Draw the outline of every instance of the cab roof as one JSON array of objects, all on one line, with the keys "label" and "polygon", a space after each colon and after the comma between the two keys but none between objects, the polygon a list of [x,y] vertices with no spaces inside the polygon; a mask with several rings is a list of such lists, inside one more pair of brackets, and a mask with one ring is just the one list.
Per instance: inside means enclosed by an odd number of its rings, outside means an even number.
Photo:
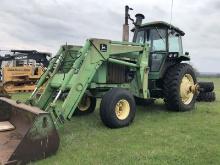
[{"label": "cab roof", "polygon": [[157,26],[161,27],[165,27],[170,28],[174,30],[179,33],[180,33],[181,36],[184,36],[185,34],[182,30],[177,27],[170,24],[166,22],[162,21],[153,21],[155,22],[150,22],[142,24],[140,27],[159,27]]}]

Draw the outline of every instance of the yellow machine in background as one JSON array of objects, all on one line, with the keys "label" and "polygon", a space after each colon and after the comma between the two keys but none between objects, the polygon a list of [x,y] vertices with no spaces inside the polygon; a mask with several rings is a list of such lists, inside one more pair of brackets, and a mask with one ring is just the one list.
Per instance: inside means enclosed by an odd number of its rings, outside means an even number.
[{"label": "yellow machine in background", "polygon": [[40,52],[33,50],[12,50],[11,49],[10,54],[5,54],[4,56],[0,56],[1,75],[0,76],[1,80],[0,85],[0,92],[2,95],[4,90],[4,96],[6,92],[7,93],[28,92],[30,92],[34,90],[36,82],[41,76],[44,72],[45,68],[47,67],[49,63],[48,59],[49,57],[50,59],[51,55],[50,53]]},{"label": "yellow machine in background", "polygon": [[40,67],[36,67],[33,65],[29,65],[31,66],[19,66],[15,67],[5,66],[2,68],[2,78],[3,86],[4,90],[8,93],[12,93],[28,91],[32,91],[34,90],[36,81],[37,81],[44,72],[44,71],[43,67],[39,66]]}]

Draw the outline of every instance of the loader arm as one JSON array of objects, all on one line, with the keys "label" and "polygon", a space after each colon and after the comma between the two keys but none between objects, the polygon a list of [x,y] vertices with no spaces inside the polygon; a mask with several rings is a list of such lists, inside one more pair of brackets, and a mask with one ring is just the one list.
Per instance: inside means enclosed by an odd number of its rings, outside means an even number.
[{"label": "loader arm", "polygon": [[[49,65],[49,69],[54,68],[52,75],[48,80],[48,84],[45,90],[39,99],[36,101],[35,95],[40,87],[43,83],[48,75],[50,71],[44,74],[37,85],[37,90],[34,92],[29,100],[32,104],[50,113],[54,121],[55,125],[59,127],[59,123],[64,123],[64,121],[71,118],[81,99],[92,82],[94,76],[101,65],[105,62],[116,63],[122,65],[124,65],[135,68],[140,72],[137,72],[137,81],[129,84],[130,85],[140,86],[143,92],[142,91],[141,95],[146,98],[148,97],[147,81],[148,71],[148,59],[147,57],[148,49],[147,45],[125,42],[116,42],[108,40],[98,39],[89,39],[82,48],[71,46],[63,45],[57,55],[55,62],[53,64]],[[122,56],[125,54],[137,52],[135,59],[139,59],[135,63],[119,59],[116,58]],[[61,94],[68,91],[68,94],[61,107],[57,108],[57,101]],[[67,65],[68,62],[72,64],[64,67],[63,65]],[[137,88],[137,91],[133,91],[140,95]],[[56,94],[55,98],[51,96]],[[73,53],[75,50],[75,54]]]}]

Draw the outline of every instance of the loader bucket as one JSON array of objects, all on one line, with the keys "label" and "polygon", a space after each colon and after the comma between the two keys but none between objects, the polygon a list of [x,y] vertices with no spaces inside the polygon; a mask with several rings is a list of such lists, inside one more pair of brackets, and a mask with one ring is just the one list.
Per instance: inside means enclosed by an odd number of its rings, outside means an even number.
[{"label": "loader bucket", "polygon": [[14,101],[7,98],[0,97],[0,164],[25,164],[31,161],[42,159],[55,153],[59,146],[59,137],[51,117],[49,113],[43,111],[36,107],[29,106],[22,103],[17,103]]}]

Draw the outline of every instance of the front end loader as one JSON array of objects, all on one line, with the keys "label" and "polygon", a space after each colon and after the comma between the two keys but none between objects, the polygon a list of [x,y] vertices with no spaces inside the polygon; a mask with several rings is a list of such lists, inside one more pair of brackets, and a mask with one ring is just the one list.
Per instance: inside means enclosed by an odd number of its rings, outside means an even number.
[{"label": "front end loader", "polygon": [[[123,41],[122,42],[103,39],[88,39],[84,46],[66,45],[61,46],[58,52],[51,60],[47,69],[39,80],[34,91],[25,103],[16,102],[6,98],[0,98],[0,159],[3,164],[18,163],[23,164],[36,159],[42,159],[56,152],[59,145],[59,138],[56,130],[75,115],[82,115],[90,113],[94,111],[96,106],[96,99],[101,97],[100,112],[100,116],[102,121],[107,127],[116,128],[127,126],[134,120],[136,111],[136,103],[163,98],[168,109],[178,111],[187,111],[194,107],[198,89],[195,73],[190,65],[182,62],[191,60],[187,53],[183,54],[181,42],[181,37],[185,34],[181,30],[169,24],[162,22],[157,22],[142,24],[143,15],[138,14],[134,23],[135,27],[132,31],[134,32],[133,42]],[[123,38],[128,40],[128,27],[127,23],[131,16],[125,15],[124,35]],[[38,98],[39,89],[46,84],[44,92]],[[65,93],[65,96],[62,103],[60,100]],[[130,8],[126,6],[126,15]]]},{"label": "front end loader", "polygon": [[31,161],[40,159],[44,158],[53,154],[57,151],[59,144],[59,137],[54,125],[54,123],[49,113],[43,111],[36,107],[32,107],[24,104],[16,102],[7,98],[2,97],[0,100],[0,160],[0,164],[25,164]]}]

